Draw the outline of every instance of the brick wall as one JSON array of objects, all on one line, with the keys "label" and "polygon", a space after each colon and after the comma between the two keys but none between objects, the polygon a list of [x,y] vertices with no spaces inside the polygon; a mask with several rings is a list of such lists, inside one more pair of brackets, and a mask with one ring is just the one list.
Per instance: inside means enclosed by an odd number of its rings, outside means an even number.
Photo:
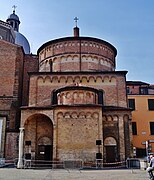
[{"label": "brick wall", "polygon": [[24,60],[24,65],[23,69],[24,68],[22,76],[23,76],[23,84],[22,99],[22,105],[27,105],[28,103],[29,87],[29,74],[27,73],[32,72],[37,72],[38,70],[38,60],[37,56],[33,55],[25,55]]},{"label": "brick wall", "polygon": [[9,96],[13,96],[14,86],[15,80],[14,75],[15,77],[16,60],[17,46],[10,43],[6,42],[2,40],[0,40],[0,59],[1,63],[0,65],[1,69],[0,74],[0,82],[1,86],[3,84],[0,89],[0,95],[2,96],[4,95]]},{"label": "brick wall", "polygon": [[56,158],[60,160],[77,159],[81,159],[84,161],[95,161],[97,151],[98,151],[96,144],[96,140],[98,139],[102,139],[102,134],[100,138],[99,135],[99,126],[101,126],[102,120],[100,123],[99,119],[101,114],[101,108],[99,107],[95,107],[91,108],[83,107],[74,108],[70,107],[61,107],[61,109],[56,109],[55,114],[57,121],[57,145],[56,150],[57,148],[57,156]]},{"label": "brick wall", "polygon": [[0,82],[1,86],[0,91],[0,101],[1,103],[0,108],[1,112],[2,112],[6,111],[7,117],[9,123],[9,127],[10,129],[14,129],[18,127],[20,122],[19,121],[19,110],[21,95],[21,87],[22,81],[21,76],[22,72],[23,60],[23,52],[22,48],[18,46],[2,40],[0,40],[0,62],[1,60],[0,69],[1,69],[0,74]]},{"label": "brick wall", "polygon": [[53,67],[52,71],[81,71],[79,70],[86,71],[100,71],[105,70],[110,71],[115,69],[115,58],[116,54],[115,49],[105,42],[91,38],[90,40],[86,40],[86,38],[81,40],[75,39],[71,39],[71,40],[66,38],[65,40],[63,39],[59,42],[52,42],[50,43],[39,52],[39,71],[43,72],[46,71],[50,71],[50,66],[51,62],[53,63]]},{"label": "brick wall", "polygon": [[36,106],[34,105],[40,106],[47,105],[45,106],[51,105],[51,99],[52,91],[59,88],[71,85],[79,84],[77,85],[81,86],[85,86],[92,87],[98,89],[100,89],[104,91],[104,105],[111,106],[116,106],[127,107],[126,97],[125,80],[125,76],[124,74],[118,75],[115,73],[114,75],[110,75],[106,73],[104,75],[100,74],[95,75],[97,74],[90,75],[90,73],[87,75],[73,75],[70,77],[66,75],[46,75],[40,74],[39,77],[36,75],[31,76],[30,84],[29,105],[32,106]]},{"label": "brick wall", "polygon": [[19,133],[15,132],[9,132],[6,134],[6,138],[5,151],[5,158],[11,160],[15,160],[13,159],[18,158],[18,147]]}]

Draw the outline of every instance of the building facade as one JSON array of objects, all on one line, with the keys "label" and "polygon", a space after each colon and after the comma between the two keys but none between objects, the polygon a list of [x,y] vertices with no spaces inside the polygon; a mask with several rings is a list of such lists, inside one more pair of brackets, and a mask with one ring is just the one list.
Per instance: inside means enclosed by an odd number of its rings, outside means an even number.
[{"label": "building facade", "polygon": [[21,112],[20,107],[23,104],[27,103],[28,85],[28,76],[27,72],[33,71],[33,72],[37,71],[37,61],[38,63],[36,56],[30,55],[25,55],[22,47],[4,40],[0,40],[0,69],[1,67],[0,76],[0,85],[1,83],[0,92],[0,117],[1,121],[0,130],[1,148],[0,155],[1,157],[5,157],[8,159],[12,159],[17,158],[18,154],[18,144],[20,121],[20,116]]},{"label": "building facade", "polygon": [[[123,71],[115,71],[115,59],[117,52],[114,46],[107,42],[100,39],[88,37],[79,37],[79,30],[76,26],[74,29],[74,37],[70,37],[62,38],[50,41],[44,44],[38,49],[39,63],[39,70],[35,73],[30,73],[29,94],[29,101],[27,106],[21,107],[21,116],[20,133],[22,141],[20,141],[21,147],[21,152],[27,154],[26,150],[30,146],[32,158],[35,159],[61,161],[71,159],[81,159],[85,162],[92,161],[103,158],[104,162],[113,162],[122,161],[129,157],[131,152],[131,110],[127,108],[126,81],[125,77],[127,72]],[[22,167],[22,160],[18,165]],[[24,147],[22,145],[24,140]]]},{"label": "building facade", "polygon": [[0,92],[0,158],[13,159],[18,158],[18,152],[19,146],[18,148],[19,134],[20,120],[21,112],[20,107],[28,102],[28,80],[29,82],[28,72],[33,72],[38,71],[38,60],[36,55],[28,54],[24,54],[27,52],[24,50],[29,50],[29,46],[27,46],[27,40],[22,38],[19,40],[23,43],[22,46],[16,43],[17,34],[16,30],[20,29],[19,28],[19,17],[13,12],[9,17],[6,22],[0,20],[0,36],[3,36],[0,39],[0,69],[1,67],[0,76],[0,85],[1,83]]},{"label": "building facade", "polygon": [[147,155],[147,153],[154,152],[154,86],[147,83],[142,82],[138,81],[127,81],[127,91],[128,97],[129,107],[133,109],[132,114],[132,125],[133,141],[133,145],[136,150],[136,156],[139,157],[143,157]]},{"label": "building facade", "polygon": [[[132,140],[131,115],[131,111],[127,104],[126,83],[126,77],[127,71],[116,71],[115,68],[117,51],[115,47],[106,41],[97,38],[87,37],[81,37],[79,34],[79,27],[74,27],[74,36],[61,38],[49,41],[42,45],[38,50],[37,56],[25,54],[22,47],[1,40],[1,56],[2,60],[8,62],[3,64],[4,68],[8,73],[8,77],[2,71],[0,80],[4,82],[4,87],[0,89],[1,95],[1,102],[3,102],[0,110],[1,116],[6,118],[1,126],[1,132],[6,131],[4,139],[4,132],[1,139],[3,150],[2,156],[8,159],[19,157],[18,168],[23,168],[23,158],[29,157],[36,160],[53,160],[60,161],[72,159],[80,159],[84,162],[95,162],[96,159],[103,159],[104,162],[115,162],[122,161],[131,156]],[[10,85],[5,84],[7,77]],[[13,48],[17,49],[14,52]],[[13,63],[14,68],[11,68]],[[12,82],[9,78],[12,77]]]}]

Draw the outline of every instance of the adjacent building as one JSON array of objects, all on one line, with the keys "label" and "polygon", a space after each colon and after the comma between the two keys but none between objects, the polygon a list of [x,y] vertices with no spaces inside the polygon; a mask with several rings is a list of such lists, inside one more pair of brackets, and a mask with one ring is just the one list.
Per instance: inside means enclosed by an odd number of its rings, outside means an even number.
[{"label": "adjacent building", "polygon": [[129,106],[133,110],[132,113],[132,124],[133,142],[133,146],[136,150],[136,156],[139,157],[143,157],[147,155],[147,153],[154,152],[154,86],[144,82],[138,81],[127,81],[127,90]]},{"label": "adjacent building", "polygon": [[20,22],[18,15],[15,14],[15,10],[13,10],[13,13],[9,15],[9,16],[6,21],[7,22],[5,22],[1,20],[0,21],[0,39],[10,42],[14,44],[16,44],[22,47],[24,51],[25,54],[30,54],[30,47],[29,43],[27,39],[23,34],[19,32],[19,28]]},{"label": "adjacent building", "polygon": [[22,46],[16,43],[17,33],[18,28],[19,30],[19,17],[15,14],[14,10],[13,12],[9,17],[6,22],[0,20],[0,36],[3,36],[0,40],[0,85],[1,83],[0,90],[0,157],[8,159],[14,159],[18,157],[18,150],[19,132],[21,113],[20,107],[27,102],[28,96],[27,98],[28,92],[28,72],[34,72],[38,70],[38,60],[36,55],[28,54],[29,52],[29,44],[27,45],[28,41],[23,38],[20,39]]},{"label": "adjacent building", "polygon": [[11,25],[10,25],[6,22],[0,20],[0,39],[2,39],[9,42],[14,43],[15,43],[15,33]]}]

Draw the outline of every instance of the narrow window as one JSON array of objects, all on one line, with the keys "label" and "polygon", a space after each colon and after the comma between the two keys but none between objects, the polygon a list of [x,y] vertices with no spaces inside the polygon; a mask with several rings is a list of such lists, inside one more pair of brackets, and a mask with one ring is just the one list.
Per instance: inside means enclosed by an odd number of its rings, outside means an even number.
[{"label": "narrow window", "polygon": [[98,104],[104,105],[103,104],[103,91],[100,90],[98,93]]},{"label": "narrow window", "polygon": [[140,88],[140,94],[148,95],[146,94],[148,94],[148,88],[142,88],[144,87]]},{"label": "narrow window", "polygon": [[130,94],[130,87],[127,87],[126,91],[127,89],[127,94]]},{"label": "narrow window", "polygon": [[54,62],[50,61],[50,72],[53,72],[53,63]]},{"label": "narrow window", "polygon": [[131,107],[134,111],[135,109],[135,99],[128,99],[128,103],[130,109]]},{"label": "narrow window", "polygon": [[137,127],[136,122],[132,122],[132,133],[133,135],[137,135]]},{"label": "narrow window", "polygon": [[52,100],[52,104],[57,104],[58,103],[57,100],[57,92],[53,91],[52,94],[51,98]]},{"label": "narrow window", "polygon": [[154,99],[148,99],[148,109],[150,110],[154,110]]},{"label": "narrow window", "polygon": [[154,135],[154,122],[150,122],[150,134],[153,135]]}]

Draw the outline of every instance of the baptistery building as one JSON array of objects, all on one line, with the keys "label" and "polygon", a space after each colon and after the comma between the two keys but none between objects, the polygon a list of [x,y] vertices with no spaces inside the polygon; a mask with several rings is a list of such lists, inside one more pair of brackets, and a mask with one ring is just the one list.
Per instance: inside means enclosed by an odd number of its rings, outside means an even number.
[{"label": "baptistery building", "polygon": [[[94,162],[98,159],[102,159],[104,163],[108,163],[124,161],[131,156],[132,139],[131,126],[131,110],[128,108],[126,90],[126,77],[127,71],[115,71],[117,50],[113,45],[104,40],[92,37],[84,37],[80,36],[79,28],[76,26],[73,30],[74,34],[70,37],[67,37],[51,40],[41,45],[37,52],[37,56],[31,54],[27,55],[21,47],[7,42],[8,45],[18,49],[19,54],[14,60],[19,65],[14,68],[16,76],[15,80],[16,86],[14,86],[16,101],[12,104],[13,112],[17,110],[16,118],[8,115],[6,133],[6,141],[2,143],[5,147],[3,155],[5,158],[18,157],[18,168],[23,168],[23,158],[29,158],[35,160],[55,161],[76,160],[80,159],[84,162]],[[4,48],[7,47],[6,42],[3,41],[0,43],[5,44]],[[3,99],[7,97],[7,91]],[[14,92],[11,88],[9,93]],[[12,145],[9,144],[11,140]]]},{"label": "baptistery building", "polygon": [[32,158],[44,160],[57,160],[61,161],[71,159],[81,159],[85,162],[101,159],[105,162],[115,162],[122,161],[129,157],[131,152],[131,110],[127,107],[126,84],[126,71],[115,71],[115,68],[117,51],[115,47],[106,41],[97,38],[87,37],[83,37],[79,35],[79,27],[74,27],[74,36],[52,40],[43,44],[38,50],[38,59],[39,63],[38,72],[29,74],[29,100],[27,106],[21,106],[20,134],[24,137],[23,153],[26,148],[25,147],[30,145]]}]

